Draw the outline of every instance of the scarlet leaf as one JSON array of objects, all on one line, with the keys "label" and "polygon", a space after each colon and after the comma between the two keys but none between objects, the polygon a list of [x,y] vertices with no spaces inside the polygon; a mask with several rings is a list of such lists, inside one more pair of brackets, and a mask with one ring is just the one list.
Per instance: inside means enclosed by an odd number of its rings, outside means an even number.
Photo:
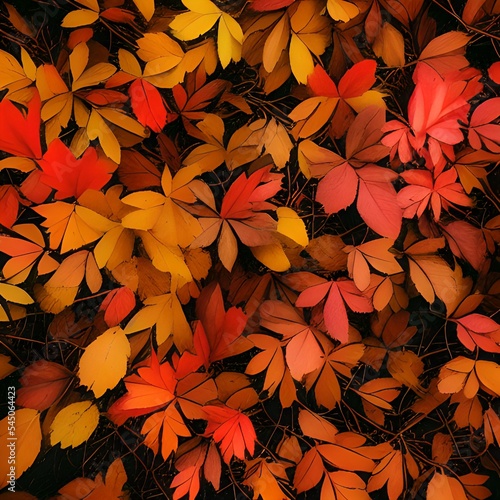
[{"label": "scarlet leaf", "polygon": [[117,166],[114,162],[98,156],[97,152],[93,147],[88,148],[80,159],[76,159],[70,149],[59,139],[55,139],[50,145],[47,151],[39,162],[42,172],[40,179],[46,185],[56,190],[55,199],[60,200],[67,198],[78,198],[88,189],[100,190],[108,182]]},{"label": "scarlet leaf", "polygon": [[40,124],[41,120],[40,115],[41,103],[39,94],[35,93],[28,106],[27,115],[22,112],[8,99],[4,98],[0,103],[0,113],[3,117],[0,123],[0,150],[4,151],[17,156],[39,159],[42,155],[40,140]]},{"label": "scarlet leaf", "polygon": [[239,411],[233,409],[226,406],[213,406],[207,405],[202,409],[207,416],[208,424],[204,434],[206,436],[212,436],[215,441],[219,444],[224,461],[229,464],[231,460],[234,456],[244,461],[246,450],[252,456],[254,451],[256,436],[252,422],[248,417]]},{"label": "scarlet leaf", "polygon": [[146,127],[148,127],[155,132],[160,132],[167,123],[167,111],[161,95],[155,87],[147,81],[141,78],[137,78],[130,86],[128,92],[131,99],[132,108],[139,122]]}]

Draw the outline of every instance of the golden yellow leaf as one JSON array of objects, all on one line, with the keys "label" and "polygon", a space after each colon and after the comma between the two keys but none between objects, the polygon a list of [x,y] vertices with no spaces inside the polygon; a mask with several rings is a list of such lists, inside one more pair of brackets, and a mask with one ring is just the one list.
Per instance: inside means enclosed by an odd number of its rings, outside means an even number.
[{"label": "golden yellow leaf", "polygon": [[0,90],[8,89],[10,93],[24,88],[32,84],[34,79],[29,77],[26,71],[17,60],[16,58],[7,52],[0,50]]},{"label": "golden yellow leaf", "polygon": [[99,419],[99,409],[90,401],[80,401],[82,402],[72,403],[58,412],[50,427],[50,442],[52,446],[60,443],[61,448],[74,447],[78,446],[87,440],[97,427]]},{"label": "golden yellow leaf", "polygon": [[292,33],[290,45],[290,64],[292,72],[299,83],[306,84],[307,82],[307,77],[314,71],[314,61],[310,52],[306,44],[294,33]]},{"label": "golden yellow leaf", "polygon": [[306,247],[309,243],[307,232],[304,222],[295,211],[287,207],[279,207],[276,211],[278,217],[277,232],[291,240],[301,247]]},{"label": "golden yellow leaf", "polygon": [[329,14],[331,18],[337,21],[347,22],[355,17],[359,14],[359,8],[354,4],[350,2],[342,0],[328,0],[327,5],[327,9]]},{"label": "golden yellow leaf", "polygon": [[[282,246],[278,242],[267,245],[259,246],[250,248],[252,253],[256,259],[273,271],[279,272],[283,272],[289,269],[291,264]],[[234,235],[230,234],[234,237]]]},{"label": "golden yellow leaf", "polygon": [[66,28],[74,28],[88,25],[93,23],[98,20],[99,16],[99,12],[91,10],[84,9],[80,9],[69,13],[65,16],[61,24],[61,27]]},{"label": "golden yellow leaf", "polygon": [[3,354],[0,354],[0,380],[6,377],[15,371],[17,369],[12,365],[10,363],[10,357]]},{"label": "golden yellow leaf", "polygon": [[[15,480],[19,478],[33,463],[38,455],[40,450],[42,437],[39,411],[32,409],[23,408],[15,410],[15,422],[12,422],[12,413],[10,421],[8,415],[0,421],[0,488],[4,488],[14,478],[13,485],[15,488]],[[15,467],[13,476],[8,476],[12,471],[11,467]]]},{"label": "golden yellow leaf", "polygon": [[156,326],[156,337],[158,345],[162,344],[172,335],[178,350],[183,351],[192,346],[192,333],[183,311],[182,307],[176,295],[171,293],[161,295],[149,297],[144,301],[144,307],[129,321],[124,330],[125,334],[129,334],[150,328]]},{"label": "golden yellow leaf", "polygon": [[9,284],[4,283],[0,283],[0,296],[7,301],[25,305],[33,303],[33,300],[27,292],[16,286]]},{"label": "golden yellow leaf", "polygon": [[144,17],[148,22],[150,21],[154,13],[155,9],[155,4],[154,0],[133,0],[135,5]]},{"label": "golden yellow leaf", "polygon": [[130,344],[123,330],[118,326],[109,329],[88,345],[80,359],[78,376],[81,384],[92,390],[97,398],[101,397],[107,390],[115,387],[125,374],[127,369],[127,362],[130,355]]}]

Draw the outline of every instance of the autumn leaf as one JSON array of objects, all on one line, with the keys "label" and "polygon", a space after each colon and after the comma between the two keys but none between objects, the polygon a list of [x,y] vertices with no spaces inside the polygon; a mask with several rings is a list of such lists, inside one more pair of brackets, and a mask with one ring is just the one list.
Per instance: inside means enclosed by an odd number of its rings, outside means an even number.
[{"label": "autumn leaf", "polygon": [[308,288],[301,293],[297,299],[295,305],[299,307],[312,307],[319,303],[322,299],[326,297],[323,309],[324,321],[329,334],[335,339],[343,343],[348,342],[348,321],[345,303],[355,312],[371,312],[373,309],[371,302],[361,294],[360,290],[356,287],[353,281],[344,279],[330,282],[323,280],[317,284]]},{"label": "autumn leaf", "polygon": [[127,480],[127,475],[121,458],[117,458],[109,467],[104,478],[102,472],[98,473],[94,480],[87,478],[77,478],[59,489],[60,496],[56,498],[63,500],[71,500],[85,498],[91,499],[104,498],[116,500],[126,497],[127,493],[122,490]]},{"label": "autumn leaf", "polygon": [[251,420],[244,414],[239,411],[223,406],[206,405],[203,409],[207,419],[208,423],[204,436],[213,438],[219,445],[224,461],[229,464],[231,460],[234,456],[244,461],[246,450],[252,456],[254,452],[256,434]]},{"label": "autumn leaf", "polygon": [[28,105],[27,113],[24,113],[20,110],[9,100],[5,98],[0,102],[0,112],[3,117],[0,127],[0,150],[18,156],[38,159],[42,157],[40,138],[40,126],[41,120],[40,115],[41,103],[39,93],[35,93]]},{"label": "autumn leaf", "polygon": [[249,460],[246,464],[246,469],[245,478],[242,484],[249,486],[253,490],[254,500],[261,496],[263,500],[289,499],[290,498],[284,489],[282,485],[288,483],[288,480],[284,464],[277,462],[269,462],[264,459]]},{"label": "autumn leaf", "polygon": [[86,348],[80,359],[78,376],[81,384],[86,386],[93,391],[94,395],[98,398],[104,394],[106,390],[114,388],[118,382],[122,379],[126,371],[128,358],[130,355],[130,345],[128,340],[123,331],[117,326],[106,331],[90,344]]},{"label": "autumn leaf", "polygon": [[43,360],[39,360],[26,367],[20,380],[22,386],[17,393],[17,404],[24,407],[35,409],[39,411],[43,411],[55,404],[65,393],[72,381],[73,375],[66,367],[54,362]]},{"label": "autumn leaf", "polygon": [[183,4],[189,9],[189,12],[177,15],[175,19],[170,23],[170,28],[177,39],[186,41],[195,39],[209,30],[218,22],[218,30],[217,45],[220,62],[223,68],[227,67],[231,61],[239,62],[241,56],[241,45],[243,41],[243,33],[241,27],[233,17],[219,9],[216,5],[209,0],[199,0],[195,2],[192,0],[183,0]]},{"label": "autumn leaf", "polygon": [[[26,408],[16,409],[15,416],[15,469],[14,475],[16,480],[31,466],[39,454],[41,447],[42,436],[40,420],[40,414],[38,410]],[[0,421],[0,441],[2,444],[2,450],[0,453],[1,463],[0,470],[3,474],[3,478],[0,485],[3,488],[9,484],[9,475],[11,471],[9,461],[10,449],[14,449],[12,445],[12,435],[9,431],[10,424],[7,416]]]},{"label": "autumn leaf", "polygon": [[242,353],[249,349],[251,345],[242,335],[247,322],[247,317],[240,308],[232,307],[227,311],[225,311],[222,293],[218,282],[212,282],[212,284],[203,289],[197,301],[196,307],[197,315],[203,328],[203,335],[205,335],[208,342],[209,350],[208,359],[209,363]]},{"label": "autumn leaf", "polygon": [[461,343],[470,350],[475,350],[476,346],[488,352],[499,352],[500,348],[500,326],[494,320],[482,315],[473,313],[456,320],[457,328],[457,336]]},{"label": "autumn leaf", "polygon": [[74,447],[78,446],[87,440],[95,430],[98,424],[99,418],[99,409],[90,401],[81,401],[83,402],[73,403],[60,410],[54,419],[50,427],[50,441],[52,445],[60,444],[61,448]]},{"label": "autumn leaf", "polygon": [[91,147],[87,148],[79,161],[61,140],[57,139],[52,141],[47,151],[38,162],[42,170],[40,181],[50,187],[56,190],[54,198],[58,200],[69,198],[78,198],[88,189],[100,189],[108,182],[117,166],[111,161],[105,158],[99,158],[96,150]]}]

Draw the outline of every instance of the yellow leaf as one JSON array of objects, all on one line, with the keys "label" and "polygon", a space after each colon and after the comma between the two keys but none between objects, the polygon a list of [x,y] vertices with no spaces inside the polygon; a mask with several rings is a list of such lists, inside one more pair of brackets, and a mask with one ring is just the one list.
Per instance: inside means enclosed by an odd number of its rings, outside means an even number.
[{"label": "yellow leaf", "polygon": [[404,66],[405,62],[405,54],[404,39],[402,35],[392,24],[385,22],[382,27],[375,40],[372,47],[375,54],[383,59],[387,66],[400,67]]},{"label": "yellow leaf", "polygon": [[148,22],[150,21],[154,13],[155,9],[155,4],[154,0],[133,0],[135,5],[144,17]]},{"label": "yellow leaf", "polygon": [[101,397],[108,389],[113,389],[124,376],[127,369],[127,361],[130,355],[130,344],[123,330],[117,326],[106,331],[86,347],[85,351],[80,359],[78,376],[81,384],[86,386],[93,391],[97,398]]},{"label": "yellow leaf", "polygon": [[386,95],[382,92],[375,90],[369,90],[359,97],[355,97],[344,99],[355,111],[359,113],[364,109],[370,106],[376,106],[385,109],[386,105],[383,99]]},{"label": "yellow leaf", "polygon": [[36,77],[36,72],[37,68],[31,57],[25,49],[21,46],[21,60],[24,71],[26,75],[30,80],[35,81]]},{"label": "yellow leaf", "polygon": [[192,281],[192,276],[184,260],[183,254],[178,246],[168,245],[162,241],[151,231],[144,231],[138,230],[137,233],[141,239],[148,254],[153,264],[158,270],[171,273],[172,277],[179,277],[184,283]]},{"label": "yellow leaf", "polygon": [[173,35],[178,39],[184,41],[192,40],[197,38],[211,29],[222,15],[222,12],[212,4],[216,11],[209,13],[201,13],[193,11],[177,15],[174,20],[170,23],[170,27],[173,31]]},{"label": "yellow leaf", "polygon": [[0,296],[7,301],[25,305],[33,303],[33,299],[25,291],[18,287],[13,285],[4,283],[0,283]]},{"label": "yellow leaf", "polygon": [[116,72],[116,67],[111,64],[107,63],[97,63],[97,64],[85,70],[77,80],[73,82],[72,86],[72,90],[75,91],[81,89],[85,87],[92,86],[96,85],[106,80]]},{"label": "yellow leaf", "polygon": [[79,79],[88,63],[89,59],[89,51],[88,47],[86,43],[83,42],[76,45],[69,57],[72,78],[74,82]]},{"label": "yellow leaf", "polygon": [[222,13],[219,23],[218,33],[217,48],[221,64],[223,68],[226,68],[232,60],[236,62],[240,61],[241,57],[243,37],[243,32],[239,24],[228,14]]},{"label": "yellow leaf", "polygon": [[149,297],[144,302],[144,307],[129,321],[124,330],[125,334],[130,334],[156,326],[156,335],[158,346],[164,342],[172,335],[177,348],[181,351],[192,346],[192,334],[191,329],[186,319],[181,305],[176,295],[171,293]]},{"label": "yellow leaf", "polygon": [[118,54],[119,62],[121,70],[132,75],[136,77],[142,77],[142,71],[138,61],[132,53],[124,49],[119,49]]},{"label": "yellow leaf", "polygon": [[[0,50],[0,90],[8,88],[10,93],[27,87],[33,83],[34,78],[30,78],[23,67],[19,63],[15,57],[4,51]],[[23,65],[25,64],[23,60]]]},{"label": "yellow leaf", "polygon": [[328,0],[327,7],[328,12],[331,18],[337,21],[347,22],[355,17],[359,14],[359,10],[357,6],[352,3],[342,0]]},{"label": "yellow leaf", "polygon": [[[23,408],[15,410],[15,423],[12,422],[12,414],[9,422],[9,415],[0,421],[0,488],[4,488],[13,477],[8,475],[12,471],[11,466],[14,466],[15,476],[16,480],[32,465],[39,453],[42,439],[39,411],[33,409]],[[14,462],[10,460],[13,456]],[[15,486],[15,480],[12,486]]]},{"label": "yellow leaf", "polygon": [[274,243],[268,245],[253,247],[250,248],[255,258],[272,270],[278,272],[283,272],[289,269],[291,264],[282,247],[279,243]]},{"label": "yellow leaf", "polygon": [[60,443],[61,448],[75,447],[86,441],[91,435],[97,427],[99,419],[99,409],[90,401],[84,401],[73,403],[62,409],[55,417],[50,427],[50,442],[52,446]]},{"label": "yellow leaf", "polygon": [[273,117],[266,126],[261,142],[264,146],[267,153],[271,155],[276,166],[280,169],[284,168],[290,157],[290,153],[293,147],[293,145],[287,132],[284,126],[275,119]]},{"label": "yellow leaf", "polygon": [[307,246],[309,242],[305,225],[303,221],[295,211],[286,207],[279,207],[276,211],[278,217],[277,232],[292,240],[300,246],[303,247]]},{"label": "yellow leaf", "polygon": [[61,24],[61,27],[66,28],[74,28],[91,24],[98,20],[99,16],[99,13],[91,10],[82,9],[80,10],[72,11],[65,16]]},{"label": "yellow leaf", "polygon": [[0,380],[3,379],[15,371],[16,368],[12,365],[10,363],[10,357],[2,354],[0,354]]},{"label": "yellow leaf", "polygon": [[100,144],[105,154],[116,163],[120,163],[121,155],[121,149],[118,141],[112,131],[97,111],[93,108],[87,126],[87,133],[90,140],[99,139]]},{"label": "yellow leaf", "polygon": [[314,62],[310,52],[305,43],[294,33],[292,33],[290,45],[290,63],[292,72],[299,83],[306,84],[307,82],[307,77],[314,71]]}]

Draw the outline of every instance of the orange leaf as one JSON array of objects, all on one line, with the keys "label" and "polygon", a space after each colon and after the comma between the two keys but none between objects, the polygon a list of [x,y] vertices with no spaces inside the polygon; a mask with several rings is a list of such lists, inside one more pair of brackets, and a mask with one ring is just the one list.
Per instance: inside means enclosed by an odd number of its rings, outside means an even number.
[{"label": "orange leaf", "polygon": [[234,456],[242,460],[245,460],[245,449],[253,456],[254,451],[256,436],[252,422],[248,417],[239,411],[233,409],[226,406],[216,406],[206,405],[202,409],[207,416],[208,424],[204,434],[205,437],[212,437],[219,445],[224,460],[228,465]]}]

